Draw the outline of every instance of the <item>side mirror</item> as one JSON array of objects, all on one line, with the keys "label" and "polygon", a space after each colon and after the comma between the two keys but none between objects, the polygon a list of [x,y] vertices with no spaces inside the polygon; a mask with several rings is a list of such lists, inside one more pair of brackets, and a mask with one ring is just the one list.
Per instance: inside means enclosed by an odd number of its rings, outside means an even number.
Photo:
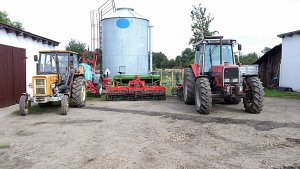
[{"label": "side mirror", "polygon": [[34,55],[34,61],[38,61],[38,56],[36,55]]},{"label": "side mirror", "polygon": [[238,44],[238,50],[241,51],[242,49],[242,45],[240,44]]}]

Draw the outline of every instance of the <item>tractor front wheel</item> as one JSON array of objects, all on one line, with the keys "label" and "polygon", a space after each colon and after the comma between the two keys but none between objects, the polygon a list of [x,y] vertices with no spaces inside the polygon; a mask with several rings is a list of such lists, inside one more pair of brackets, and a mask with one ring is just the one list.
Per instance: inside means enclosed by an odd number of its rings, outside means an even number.
[{"label": "tractor front wheel", "polygon": [[187,104],[191,104],[189,105],[195,104],[195,77],[191,67],[189,67],[184,70],[184,78],[183,95],[183,99],[186,105]]},{"label": "tractor front wheel", "polygon": [[20,98],[19,103],[19,109],[20,115],[25,116],[29,113],[29,109],[31,105],[31,103],[28,98],[28,96],[24,95],[23,94]]},{"label": "tractor front wheel", "polygon": [[257,77],[247,77],[245,81],[245,87],[248,88],[245,98],[243,98],[244,107],[247,113],[257,114],[261,112],[262,111],[263,103],[263,99],[264,93],[262,84],[259,78]]},{"label": "tractor front wheel", "polygon": [[81,76],[75,78],[73,83],[72,86],[71,105],[75,107],[81,107],[85,106],[86,96],[86,85],[83,77]]},{"label": "tractor front wheel", "polygon": [[67,115],[69,107],[69,97],[66,95],[65,94],[62,98],[61,103],[61,114],[63,115]]},{"label": "tractor front wheel", "polygon": [[195,89],[195,99],[197,111],[198,112],[201,114],[209,114],[212,108],[212,96],[211,91],[210,84],[207,78],[199,78],[196,80]]}]

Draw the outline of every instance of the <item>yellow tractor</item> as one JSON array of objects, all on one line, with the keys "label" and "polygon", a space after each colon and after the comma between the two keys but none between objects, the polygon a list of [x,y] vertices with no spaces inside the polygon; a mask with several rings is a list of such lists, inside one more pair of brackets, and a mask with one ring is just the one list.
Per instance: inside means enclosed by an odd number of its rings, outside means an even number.
[{"label": "yellow tractor", "polygon": [[24,93],[20,98],[19,103],[19,108],[20,114],[24,116],[28,114],[31,103],[38,103],[39,106],[50,106],[52,103],[59,102],[61,103],[60,111],[62,115],[66,115],[69,109],[69,105],[75,107],[81,107],[85,106],[86,94],[86,83],[84,77],[84,72],[83,68],[79,67],[78,59],[79,57],[77,53],[70,51],[51,50],[49,51],[40,51],[39,54],[34,56],[34,59],[37,63],[37,75],[32,77],[32,83],[29,84],[29,86],[33,91],[32,96],[28,93]]}]

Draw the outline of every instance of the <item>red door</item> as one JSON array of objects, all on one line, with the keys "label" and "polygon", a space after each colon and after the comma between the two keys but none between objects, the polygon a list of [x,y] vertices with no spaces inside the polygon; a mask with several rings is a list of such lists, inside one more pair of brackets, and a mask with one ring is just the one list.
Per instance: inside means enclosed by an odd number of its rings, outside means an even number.
[{"label": "red door", "polygon": [[26,59],[25,49],[19,48],[17,48],[10,46],[0,44],[0,107],[4,107],[12,105],[18,102],[19,99],[22,93],[26,92],[26,62],[24,62],[24,59]]}]

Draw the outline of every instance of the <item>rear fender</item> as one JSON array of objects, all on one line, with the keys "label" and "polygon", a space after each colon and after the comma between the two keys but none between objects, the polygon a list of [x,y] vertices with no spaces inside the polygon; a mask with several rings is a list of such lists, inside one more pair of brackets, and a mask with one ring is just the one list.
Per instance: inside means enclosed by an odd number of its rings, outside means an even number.
[{"label": "rear fender", "polygon": [[190,64],[189,67],[191,67],[195,77],[198,77],[199,74],[198,69],[198,64]]}]

